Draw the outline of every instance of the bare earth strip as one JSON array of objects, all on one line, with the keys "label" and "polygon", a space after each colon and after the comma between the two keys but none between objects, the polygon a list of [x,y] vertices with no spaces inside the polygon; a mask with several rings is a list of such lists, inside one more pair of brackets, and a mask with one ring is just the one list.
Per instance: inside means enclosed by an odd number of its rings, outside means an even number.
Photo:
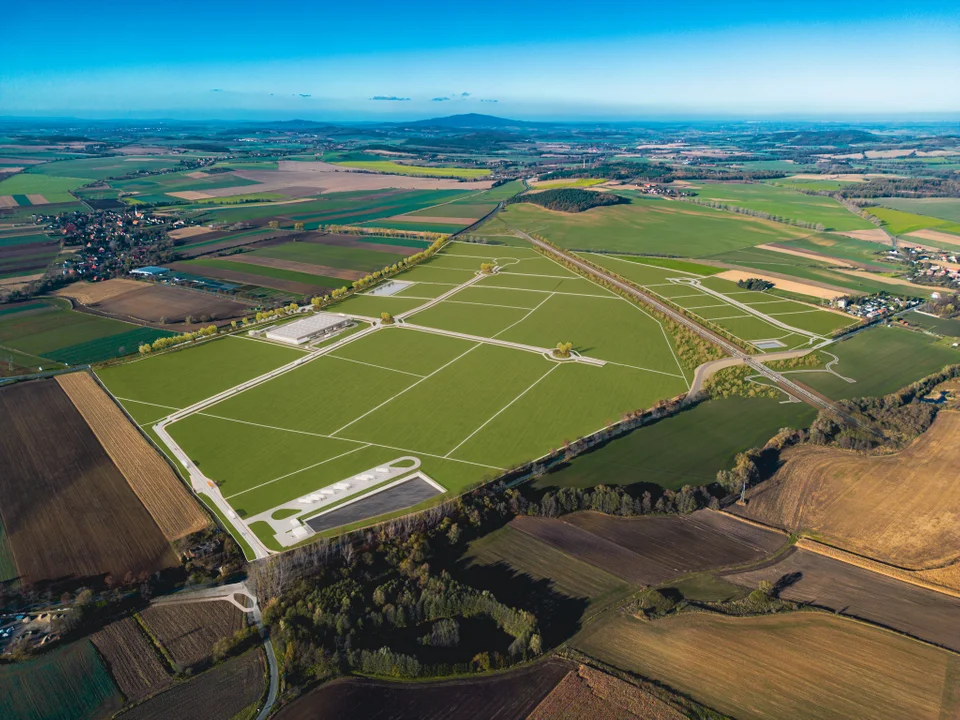
[{"label": "bare earth strip", "polygon": [[765,250],[798,257],[806,259],[824,260],[828,260],[833,264],[839,267],[853,268],[855,266],[838,259],[822,254],[810,251],[803,251],[784,247],[774,243],[758,245],[757,249]]},{"label": "bare earth strip", "polygon": [[198,179],[209,177],[209,174],[201,171],[195,171],[193,172],[187,173],[187,177]]},{"label": "bare earth strip", "polygon": [[855,239],[880,243],[890,246],[891,242],[889,235],[883,230],[879,228],[867,229],[840,232],[836,233],[838,234]]},{"label": "bare earth strip", "polygon": [[955,245],[960,245],[960,236],[931,229],[926,229],[913,232],[907,234],[906,237],[921,239],[936,243],[945,243]]},{"label": "bare earth strip", "polygon": [[161,663],[153,646],[146,637],[133,617],[127,617],[121,620],[107,625],[90,637],[91,641],[105,660],[110,671],[128,702],[134,702],[159,691],[171,684],[172,679]]},{"label": "bare earth strip", "polygon": [[785,279],[769,273],[760,273],[753,271],[730,270],[713,276],[735,282],[752,278],[758,278],[771,282],[780,289],[823,299],[831,300],[839,296],[853,294],[851,290],[843,288],[834,288]]},{"label": "bare earth strip", "polygon": [[24,285],[29,282],[43,277],[43,273],[38,273],[36,274],[24,275],[0,279],[0,287],[15,286]]},{"label": "bare earth strip", "polygon": [[215,267],[191,265],[178,262],[167,265],[173,270],[223,280],[240,285],[250,285],[286,291],[302,295],[316,294],[319,290],[332,289],[320,284],[315,285],[292,281],[276,279],[251,273],[247,273]]},{"label": "bare earth strip", "polygon": [[746,507],[731,507],[731,512],[791,531],[811,533],[830,544],[902,568],[921,570],[938,568],[957,561],[960,556],[960,428],[960,412],[943,410],[928,430],[902,452],[883,456],[865,456],[849,451],[807,445],[785,451],[785,463],[770,480],[748,491]]},{"label": "bare earth strip", "polygon": [[202,225],[200,226],[191,226],[179,228],[168,232],[169,237],[173,239],[180,239],[192,237],[199,235],[207,234],[214,231],[210,228]]},{"label": "bare earth strip", "polygon": [[148,287],[142,283],[132,280],[117,278],[102,282],[94,283],[83,281],[75,283],[60,289],[53,294],[71,298],[84,305],[90,305],[104,301],[134,290]]},{"label": "bare earth strip", "polygon": [[[167,195],[178,198],[188,200],[197,200],[208,199],[215,196],[210,194],[196,191],[180,191],[176,192],[168,192]],[[237,194],[234,191],[226,194],[229,195]]]},{"label": "bare earth strip", "polygon": [[149,444],[88,373],[79,372],[58,376],[57,381],[81,414],[135,493],[151,515],[167,539],[172,541],[207,527],[209,522],[189,492],[169,466]]},{"label": "bare earth strip", "polygon": [[349,280],[358,280],[367,274],[363,272],[281,259],[240,254],[231,256],[229,261],[305,273],[313,275],[319,275]]},{"label": "bare earth strip", "polygon": [[41,194],[27,194],[27,197],[30,201],[32,205],[42,205],[49,204],[49,201]]},{"label": "bare earth strip", "polygon": [[447,217],[429,216],[398,215],[386,219],[391,221],[400,222],[412,222],[445,224],[462,225],[470,225],[476,222],[480,218]]},{"label": "bare earth strip", "polygon": [[9,208],[16,207],[19,205],[14,198],[10,195],[2,195],[0,198],[0,208]]}]

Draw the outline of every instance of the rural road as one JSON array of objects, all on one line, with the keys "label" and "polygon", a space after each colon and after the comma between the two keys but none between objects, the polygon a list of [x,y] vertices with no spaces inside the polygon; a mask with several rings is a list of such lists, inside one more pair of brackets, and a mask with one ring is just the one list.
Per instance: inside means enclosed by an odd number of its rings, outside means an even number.
[{"label": "rural road", "polygon": [[[271,639],[262,619],[262,615],[256,595],[248,588],[247,582],[190,590],[185,590],[153,599],[150,604],[157,606],[219,601],[229,602],[243,611],[251,614],[263,640],[263,645],[269,672],[269,686],[266,700],[255,720],[265,720],[272,710],[277,698],[279,685],[279,671]],[[252,600],[252,605],[241,604],[236,598],[237,594]]]},{"label": "rural road", "polygon": [[729,341],[686,317],[669,306],[642,292],[634,286],[619,280],[612,275],[596,268],[575,256],[534,238],[520,230],[514,228],[514,232],[535,246],[546,252],[560,257],[579,268],[585,273],[610,283],[699,335],[722,348],[728,355],[737,358],[765,377],[773,381],[799,398],[816,407],[830,410],[856,426],[861,424],[826,400],[769,368]]}]

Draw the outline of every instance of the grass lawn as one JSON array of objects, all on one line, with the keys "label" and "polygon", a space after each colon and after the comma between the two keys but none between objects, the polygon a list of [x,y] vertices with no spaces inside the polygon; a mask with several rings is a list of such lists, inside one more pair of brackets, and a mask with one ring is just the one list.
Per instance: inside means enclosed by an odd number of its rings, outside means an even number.
[{"label": "grass lawn", "polygon": [[828,229],[844,231],[874,228],[870,222],[852,213],[833,198],[803,194],[789,189],[762,183],[724,183],[698,182],[698,198],[794,220],[808,223],[821,224]]},{"label": "grass lawn", "polygon": [[762,446],[783,427],[805,428],[816,416],[816,411],[808,405],[799,403],[781,404],[777,400],[734,398],[708,401],[649,426],[640,428],[593,451],[575,458],[565,466],[542,477],[536,483],[537,487],[591,487],[601,484],[640,485],[649,483],[676,490],[688,484],[696,486],[713,482],[718,471],[731,467],[736,454],[752,447]]},{"label": "grass lawn", "polygon": [[958,708],[955,690],[950,685],[960,663],[954,654],[888,631],[825,613],[801,612],[759,617],[739,618],[700,613],[676,615],[648,623],[625,615],[611,615],[589,626],[573,643],[589,655],[618,668],[660,682],[722,713],[745,720],[765,720],[769,718],[858,720],[866,717],[937,718],[954,716]]},{"label": "grass lawn", "polygon": [[848,398],[881,396],[895,391],[950,364],[960,363],[960,351],[928,335],[896,327],[878,327],[857,334],[850,339],[828,346],[825,350],[839,357],[841,361],[833,367],[837,373],[855,379],[856,383],[848,383],[828,373],[803,373],[793,377],[835,400]]},{"label": "grass lawn", "polygon": [[162,415],[156,416],[157,409],[142,403],[153,403],[169,408],[180,409],[301,357],[302,351],[231,336],[120,365],[99,369],[96,374],[117,398],[138,401],[135,405],[122,402],[132,416],[140,423],[170,414],[171,410],[161,410]]},{"label": "grass lawn", "polygon": [[629,255],[627,256],[616,256],[620,259],[643,265],[656,267],[688,274],[707,276],[723,272],[723,268],[716,267],[679,259],[654,257],[634,256]]},{"label": "grass lawn", "polygon": [[[401,295],[383,296],[361,294],[354,295],[339,303],[329,308],[331,312],[350,314],[364,317],[377,318],[384,312],[388,312],[394,315],[408,311],[420,306],[428,301],[422,299],[416,294],[412,297],[405,297]],[[432,287],[441,287],[444,292],[450,290],[453,286],[428,286]]]},{"label": "grass lawn", "polygon": [[730,250],[772,242],[779,242],[803,236],[810,232],[784,225],[733,214],[688,203],[635,196],[629,204],[594,208],[580,213],[564,213],[547,210],[528,203],[513,204],[476,232],[480,236],[503,234],[510,227],[543,236],[560,247],[575,250],[590,250],[687,257],[703,257]]}]

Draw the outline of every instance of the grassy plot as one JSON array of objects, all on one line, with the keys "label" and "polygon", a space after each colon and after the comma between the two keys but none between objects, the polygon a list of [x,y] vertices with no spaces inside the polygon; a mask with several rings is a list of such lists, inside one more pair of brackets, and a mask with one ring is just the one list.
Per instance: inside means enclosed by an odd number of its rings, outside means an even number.
[{"label": "grassy plot", "polygon": [[629,204],[597,208],[573,214],[550,211],[528,203],[512,204],[496,217],[497,223],[486,224],[476,232],[481,236],[491,233],[492,238],[511,227],[538,234],[565,249],[594,250],[688,257],[703,257],[728,250],[801,237],[809,232],[779,224],[732,214],[692,204],[635,196]]},{"label": "grassy plot", "polygon": [[259,276],[284,281],[288,281],[323,287],[336,288],[342,286],[346,283],[343,279],[251,264],[234,262],[227,260],[202,258],[187,261],[183,264],[196,268],[197,274],[202,274],[204,268],[214,268]]},{"label": "grassy plot", "polygon": [[928,215],[916,214],[886,207],[871,207],[867,210],[882,221],[884,228],[894,235],[900,235],[925,229],[931,229],[960,235],[960,223],[955,221],[942,219]]},{"label": "grassy plot", "polygon": [[97,375],[139,423],[170,414],[171,410],[182,408],[292,361],[303,355],[302,351],[236,337],[227,337],[117,366],[99,369]]},{"label": "grassy plot", "polygon": [[833,368],[838,374],[857,380],[851,384],[828,372],[794,374],[793,378],[834,399],[881,396],[895,391],[948,365],[960,362],[960,351],[945,342],[921,333],[895,327],[878,327],[857,334],[847,340],[828,346],[825,350],[841,359]]},{"label": "grassy plot", "polygon": [[844,231],[873,228],[870,222],[852,213],[833,198],[803,194],[789,189],[761,183],[722,183],[704,182],[698,184],[698,198],[801,222],[823,225],[827,229]]},{"label": "grassy plot", "polygon": [[386,160],[364,161],[360,160],[337,161],[335,164],[371,171],[403,175],[420,175],[438,177],[455,177],[472,179],[485,177],[490,174],[489,169],[408,165]]},{"label": "grassy plot", "polygon": [[816,411],[807,405],[798,403],[782,404],[775,400],[733,398],[705,402],[647,427],[642,427],[591,452],[577,457],[563,467],[540,478],[537,487],[591,487],[602,484],[639,485],[649,483],[676,490],[686,485],[696,486],[713,482],[718,471],[730,467],[736,454],[752,447],[762,446],[783,427],[805,428],[816,416]]},{"label": "grassy plot", "polygon": [[53,176],[30,172],[28,173],[21,173],[0,181],[0,195],[18,195],[41,194],[49,203],[70,202],[74,199],[70,192],[90,181],[80,178]]},{"label": "grassy plot", "polygon": [[52,720],[86,720],[108,716],[120,708],[122,701],[118,691],[92,644],[86,640],[82,640],[30,661],[0,666],[0,717]]},{"label": "grassy plot", "polygon": [[344,247],[314,243],[294,242],[254,251],[243,257],[265,257],[353,270],[367,271],[378,270],[397,263],[404,259],[405,255],[353,247]]},{"label": "grassy plot", "polygon": [[31,167],[31,173],[74,178],[81,178],[91,181],[120,177],[140,172],[153,172],[157,173],[177,167],[184,159],[179,156],[152,156],[148,157],[124,156],[112,156],[58,161]]},{"label": "grassy plot", "polygon": [[899,264],[889,260],[890,245],[854,239],[836,235],[822,234],[783,243],[784,247],[797,250],[811,252],[837,259],[850,261],[854,263],[870,265],[880,270],[887,271],[900,268]]},{"label": "grassy plot", "polygon": [[844,618],[818,613],[795,613],[763,617],[740,618],[703,614],[678,615],[648,623],[626,616],[613,616],[589,627],[575,643],[586,653],[619,668],[658,681],[724,713],[744,720],[837,718],[896,717],[937,720],[957,712],[956,701],[945,679],[955,677],[957,661],[955,655],[908,638]]},{"label": "grassy plot", "polygon": [[953,223],[960,224],[960,199],[952,198],[882,198],[878,201],[883,205],[892,209],[907,213],[932,217]]}]

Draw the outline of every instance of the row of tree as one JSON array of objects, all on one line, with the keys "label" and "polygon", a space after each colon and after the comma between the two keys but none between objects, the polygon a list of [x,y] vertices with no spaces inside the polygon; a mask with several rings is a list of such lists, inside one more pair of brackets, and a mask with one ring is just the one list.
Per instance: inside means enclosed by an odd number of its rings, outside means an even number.
[{"label": "row of tree", "polygon": [[217,334],[218,330],[215,325],[211,325],[192,332],[188,332],[173,336],[160,337],[148,344],[146,343],[140,345],[138,349],[139,353],[143,355],[167,349],[179,345],[210,337]]}]

